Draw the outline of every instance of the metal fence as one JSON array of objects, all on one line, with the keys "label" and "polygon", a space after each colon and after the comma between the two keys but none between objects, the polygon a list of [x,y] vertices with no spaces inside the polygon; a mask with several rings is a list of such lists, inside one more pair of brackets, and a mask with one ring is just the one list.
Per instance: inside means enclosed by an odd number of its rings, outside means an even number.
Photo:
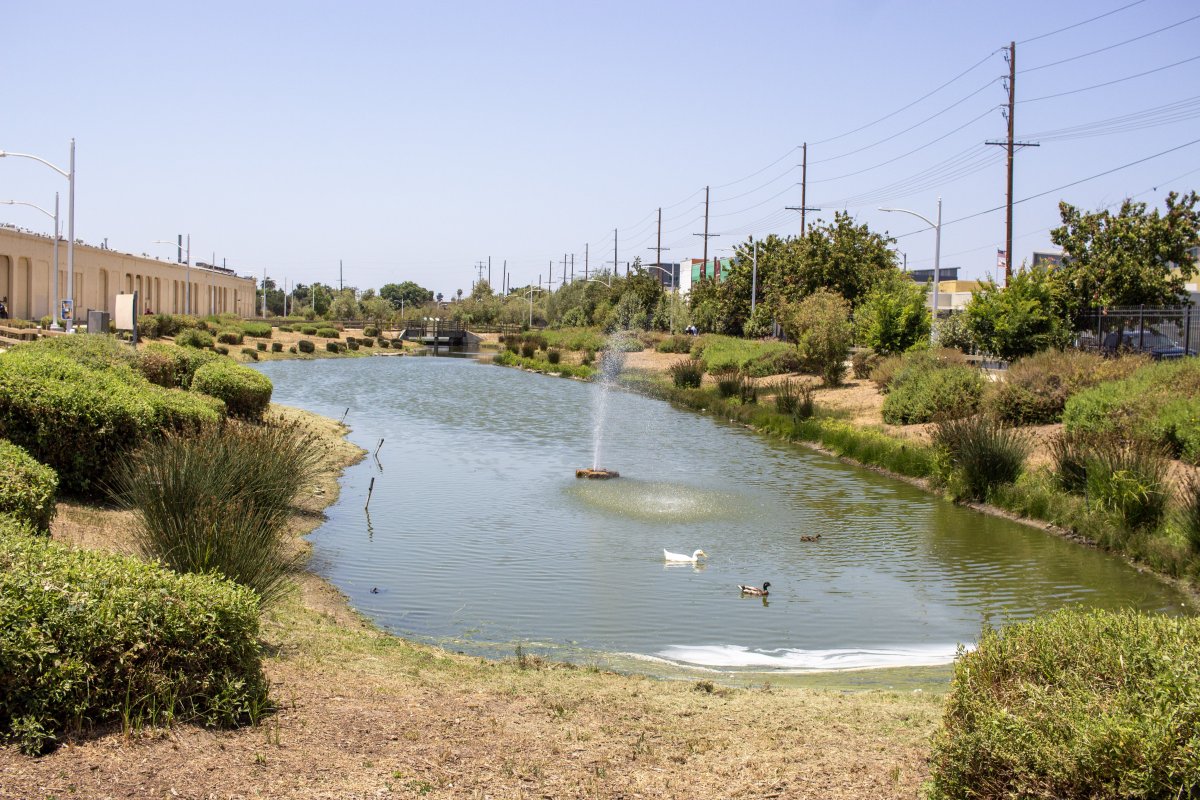
[{"label": "metal fence", "polygon": [[1200,351],[1200,312],[1189,306],[1174,307],[1130,307],[1099,310],[1084,319],[1081,330],[1076,335],[1075,345],[1079,349],[1111,354],[1122,352],[1139,352],[1148,354],[1155,359],[1171,359],[1197,355]]}]

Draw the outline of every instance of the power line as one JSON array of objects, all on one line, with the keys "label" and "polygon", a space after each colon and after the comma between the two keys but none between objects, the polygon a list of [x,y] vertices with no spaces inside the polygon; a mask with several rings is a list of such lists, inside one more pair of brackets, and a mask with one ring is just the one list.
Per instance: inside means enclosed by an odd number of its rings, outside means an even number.
[{"label": "power line", "polygon": [[1063,92],[1017,101],[1019,103],[1028,103],[1070,95],[1088,91],[1150,75],[1200,59],[1200,54],[1193,57],[1159,67],[1154,69],[1106,82]]},{"label": "power line", "polygon": [[1018,74],[1022,74],[1056,66],[1120,47],[1177,27],[1200,18],[1200,14],[1189,18],[1124,41],[1064,59],[1021,70]]},{"label": "power line", "polygon": [[1035,41],[1055,35],[1118,13],[1127,9],[1145,2],[1145,0],[1136,0],[1128,4],[1096,16],[1053,31],[1018,41],[1017,44],[1023,44]]}]

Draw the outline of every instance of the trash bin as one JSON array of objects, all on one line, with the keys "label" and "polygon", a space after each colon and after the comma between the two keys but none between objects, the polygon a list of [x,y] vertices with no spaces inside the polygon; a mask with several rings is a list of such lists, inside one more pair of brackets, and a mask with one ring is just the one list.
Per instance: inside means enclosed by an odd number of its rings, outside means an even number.
[{"label": "trash bin", "polygon": [[106,334],[109,332],[110,318],[110,313],[106,311],[88,309],[87,314],[87,332],[94,333]]}]

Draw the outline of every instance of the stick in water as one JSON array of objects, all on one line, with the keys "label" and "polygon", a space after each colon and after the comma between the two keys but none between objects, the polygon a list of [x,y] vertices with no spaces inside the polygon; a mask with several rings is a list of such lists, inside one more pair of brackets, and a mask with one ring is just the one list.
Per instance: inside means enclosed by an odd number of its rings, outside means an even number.
[{"label": "stick in water", "polygon": [[368,494],[366,502],[363,509],[367,509],[372,495],[375,478],[371,477],[369,485]]},{"label": "stick in water", "polygon": [[344,421],[350,409],[351,408],[347,407],[339,423],[340,424],[344,423]]},{"label": "stick in water", "polygon": [[384,443],[385,439],[381,438],[376,450],[374,453],[375,456],[377,456],[379,451],[382,447]]}]

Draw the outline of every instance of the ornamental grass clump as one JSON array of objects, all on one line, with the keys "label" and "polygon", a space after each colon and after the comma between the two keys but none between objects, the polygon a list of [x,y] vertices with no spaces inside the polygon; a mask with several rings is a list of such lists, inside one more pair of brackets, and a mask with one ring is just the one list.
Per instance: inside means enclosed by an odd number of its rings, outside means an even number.
[{"label": "ornamental grass clump", "polygon": [[979,415],[939,422],[933,433],[933,443],[937,458],[937,475],[956,499],[985,500],[993,486],[1014,483],[1022,471],[1032,445],[1025,435],[986,416]]},{"label": "ornamental grass clump", "polygon": [[985,630],[974,651],[959,653],[941,727],[934,738],[927,795],[930,800],[954,798],[1056,800],[1083,800],[1093,798],[1180,798],[1200,795],[1200,758],[1195,757],[1200,731],[1200,621],[1191,617],[1152,616],[1131,611],[1065,610],[997,630]]},{"label": "ornamental grass clump", "polygon": [[214,572],[252,589],[266,604],[275,601],[287,590],[288,579],[303,556],[285,532],[298,493],[320,473],[322,452],[315,436],[299,426],[276,421],[259,424],[231,422],[210,426],[194,436],[169,435],[148,442],[116,472],[116,496],[135,513],[134,538],[143,555],[158,559],[177,572],[202,574]]},{"label": "ornamental grass clump", "polygon": [[1193,473],[1185,480],[1181,489],[1181,500],[1178,512],[1179,523],[1190,548],[1193,553],[1200,553],[1200,479]]},{"label": "ornamental grass clump", "polygon": [[682,388],[699,388],[704,374],[704,363],[697,359],[683,359],[676,362],[668,368],[675,387]]},{"label": "ornamental grass clump", "polygon": [[1153,529],[1162,521],[1166,512],[1169,494],[1167,487],[1169,458],[1160,446],[1137,439],[1122,441],[1110,440],[1102,446],[1092,446],[1085,463],[1087,497],[1099,507],[1118,516],[1130,530]]},{"label": "ornamental grass clump", "polygon": [[0,737],[32,755],[43,753],[67,735],[118,723],[131,726],[182,721],[216,726],[256,721],[269,707],[268,684],[261,670],[259,650],[259,603],[253,592],[212,575],[180,575],[141,560],[82,549],[72,549],[34,535],[32,531],[0,515]]}]

